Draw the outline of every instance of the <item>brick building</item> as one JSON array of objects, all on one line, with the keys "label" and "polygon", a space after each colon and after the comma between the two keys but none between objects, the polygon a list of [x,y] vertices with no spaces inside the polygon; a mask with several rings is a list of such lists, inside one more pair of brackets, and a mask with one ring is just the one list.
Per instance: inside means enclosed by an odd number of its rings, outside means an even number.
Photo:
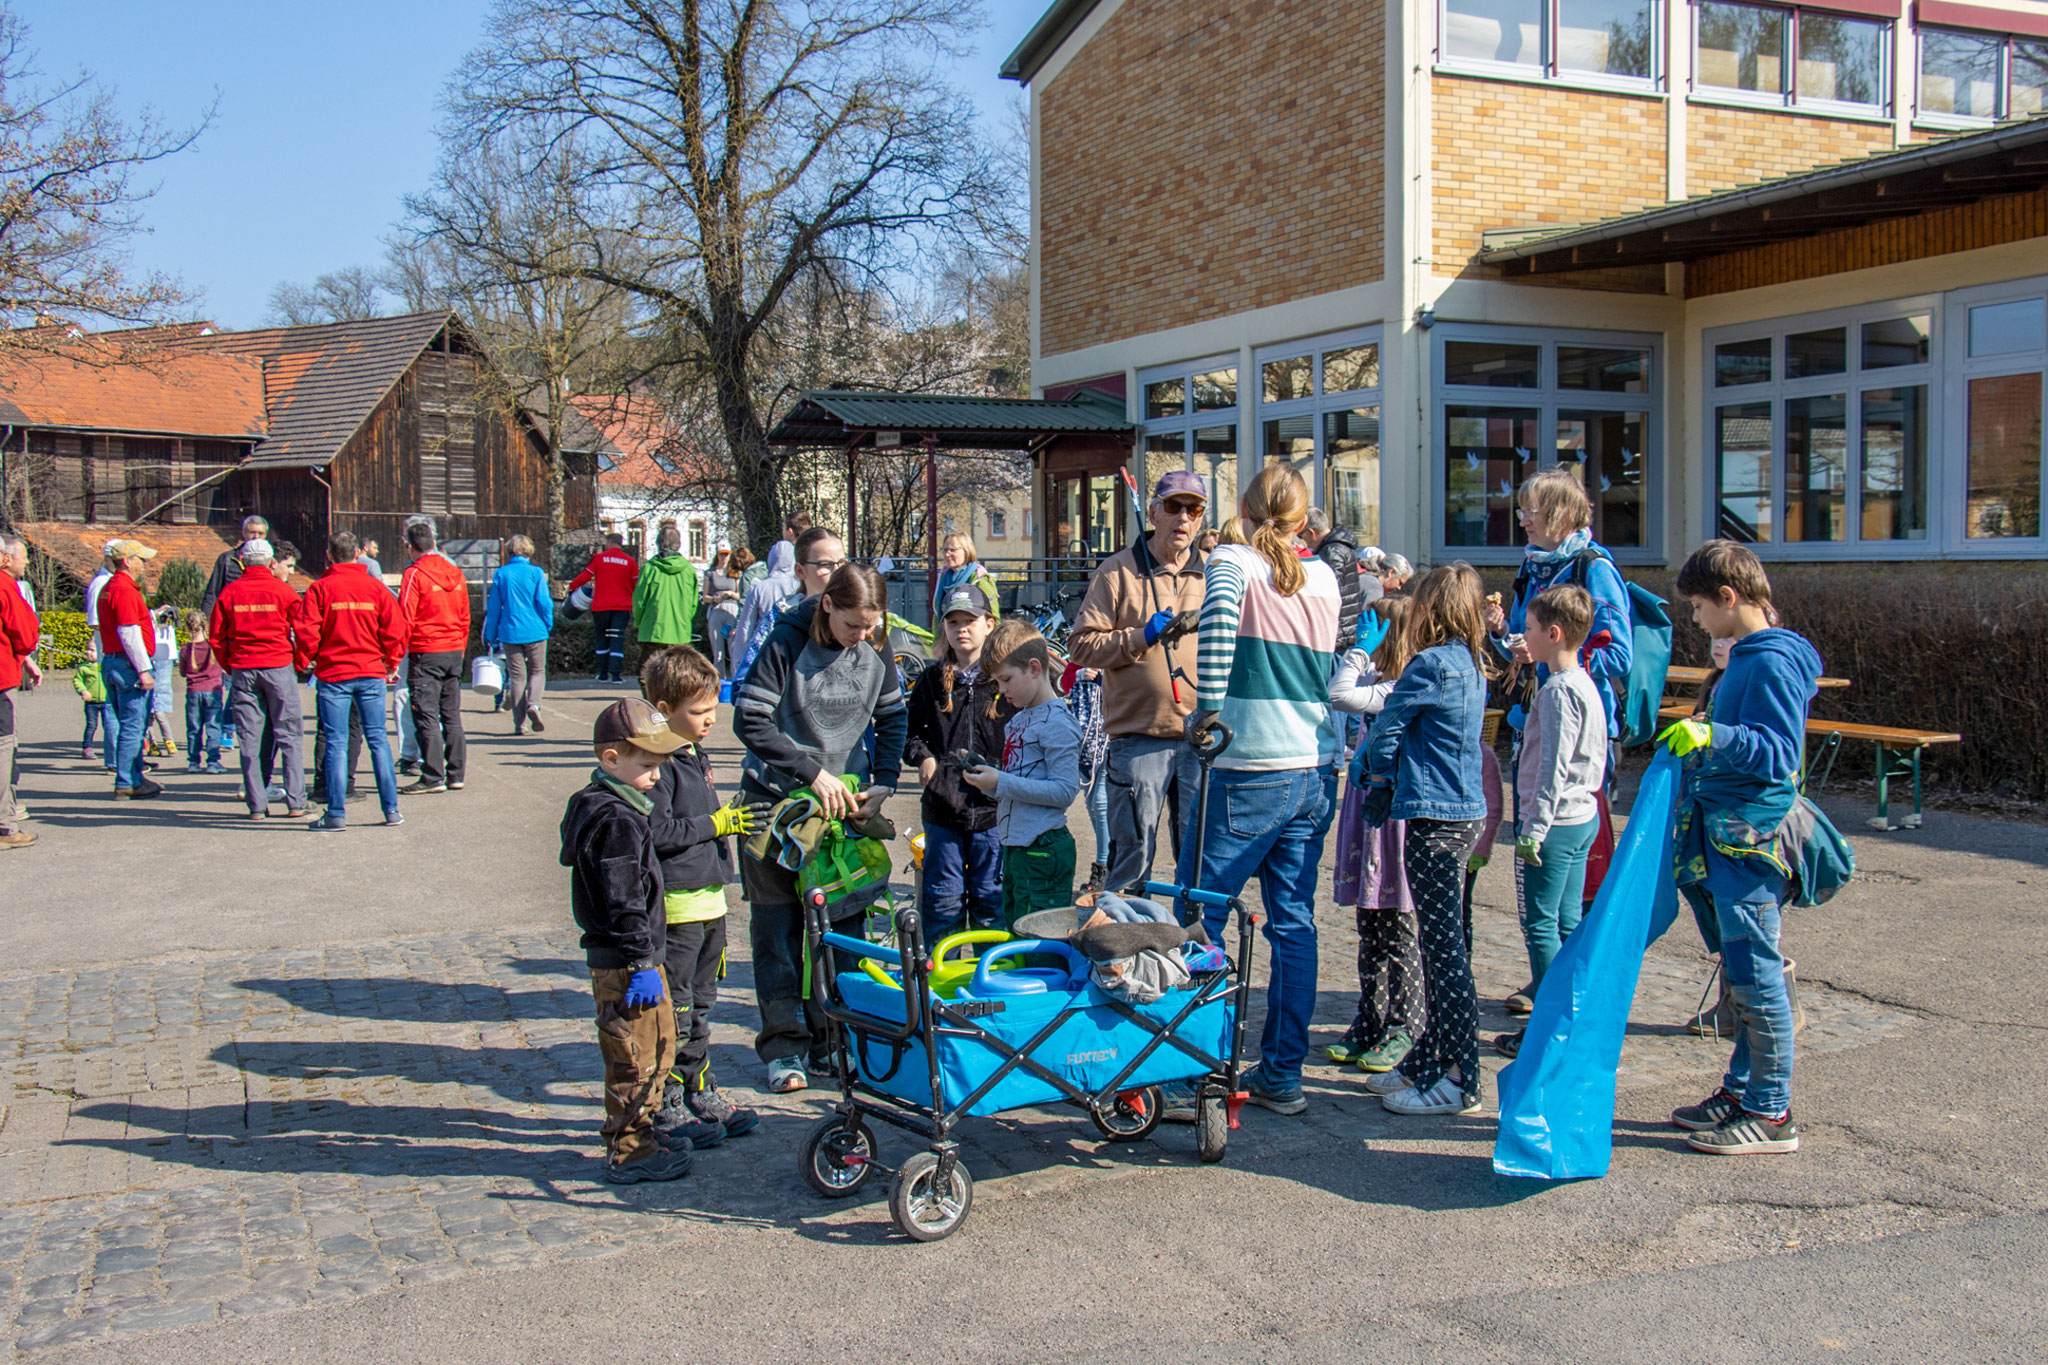
[{"label": "brick building", "polygon": [[[1520,558],[1512,489],[1540,466],[1578,469],[1596,506],[1596,532],[1625,564],[1667,565],[1711,533],[1750,539],[1767,559],[2048,558],[2040,522],[2042,413],[2048,339],[2048,92],[2048,4],[2038,0],[1842,0],[1816,7],[1698,0],[1413,0],[1375,5],[1295,0],[1057,0],[1003,67],[1032,101],[1032,376],[1048,398],[1088,387],[1125,401],[1147,481],[1183,465],[1211,477],[1223,514],[1262,463],[1291,461],[1337,520],[1416,559],[1505,564]],[[1120,450],[1043,457],[1036,472],[1040,553],[1055,539],[1119,542],[1126,515],[1113,477]]]}]

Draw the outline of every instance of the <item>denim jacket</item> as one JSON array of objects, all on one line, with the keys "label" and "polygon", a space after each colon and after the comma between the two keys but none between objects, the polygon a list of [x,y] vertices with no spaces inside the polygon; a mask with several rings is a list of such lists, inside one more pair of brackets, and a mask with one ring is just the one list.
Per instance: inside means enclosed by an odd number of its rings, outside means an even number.
[{"label": "denim jacket", "polygon": [[1392,779],[1395,790],[1390,819],[1478,820],[1486,816],[1480,739],[1486,684],[1467,646],[1452,641],[1425,649],[1407,664],[1366,740],[1366,770],[1373,781]]}]

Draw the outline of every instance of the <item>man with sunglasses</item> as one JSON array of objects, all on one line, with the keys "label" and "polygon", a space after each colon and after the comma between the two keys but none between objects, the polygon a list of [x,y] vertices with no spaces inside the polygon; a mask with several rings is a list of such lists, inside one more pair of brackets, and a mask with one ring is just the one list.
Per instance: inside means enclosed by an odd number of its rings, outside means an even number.
[{"label": "man with sunglasses", "polygon": [[1117,891],[1152,877],[1159,830],[1163,824],[1178,862],[1183,816],[1193,817],[1199,768],[1183,734],[1184,721],[1195,707],[1193,630],[1203,600],[1206,559],[1193,545],[1202,528],[1208,497],[1205,482],[1191,471],[1170,471],[1156,485],[1149,503],[1150,536],[1107,557],[1095,572],[1070,636],[1069,656],[1079,667],[1101,669],[1103,725],[1110,739],[1106,756],[1110,849],[1096,854],[1108,863],[1106,886]]}]

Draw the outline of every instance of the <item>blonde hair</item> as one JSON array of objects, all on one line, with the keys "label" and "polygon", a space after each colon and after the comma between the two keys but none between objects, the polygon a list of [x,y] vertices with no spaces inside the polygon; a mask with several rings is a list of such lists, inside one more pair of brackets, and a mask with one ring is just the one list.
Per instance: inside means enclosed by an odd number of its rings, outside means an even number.
[{"label": "blonde hair", "polygon": [[189,640],[207,639],[209,622],[206,616],[196,609],[187,608],[180,617],[179,621]]},{"label": "blonde hair", "polygon": [[955,531],[946,534],[941,541],[941,551],[957,543],[963,548],[966,563],[978,563],[978,556],[976,546],[971,536],[967,532]]},{"label": "blonde hair", "polygon": [[1493,665],[1483,645],[1485,634],[1483,584],[1475,568],[1462,560],[1438,566],[1422,576],[1410,597],[1412,602],[1407,628],[1410,658],[1433,646],[1455,641],[1464,644],[1484,676],[1493,676]]},{"label": "blonde hair", "polygon": [[1244,523],[1250,528],[1249,544],[1270,564],[1275,590],[1283,596],[1293,596],[1305,586],[1306,576],[1295,550],[1293,538],[1304,522],[1309,505],[1307,487],[1299,474],[1288,464],[1269,465],[1256,476],[1241,499]]},{"label": "blonde hair", "polygon": [[1370,656],[1375,669],[1384,680],[1398,677],[1412,656],[1408,632],[1408,625],[1412,603],[1409,597],[1383,597],[1368,604],[1366,610],[1379,616],[1387,622],[1388,628],[1379,645],[1373,649]]},{"label": "blonde hair", "polygon": [[1242,517],[1232,516],[1224,520],[1217,530],[1219,544],[1242,545],[1251,543]]},{"label": "blonde hair", "polygon": [[1547,533],[1561,539],[1578,530],[1591,527],[1592,507],[1582,484],[1573,473],[1562,468],[1552,468],[1537,473],[1522,484],[1517,496],[1518,505],[1535,512],[1543,521]]}]

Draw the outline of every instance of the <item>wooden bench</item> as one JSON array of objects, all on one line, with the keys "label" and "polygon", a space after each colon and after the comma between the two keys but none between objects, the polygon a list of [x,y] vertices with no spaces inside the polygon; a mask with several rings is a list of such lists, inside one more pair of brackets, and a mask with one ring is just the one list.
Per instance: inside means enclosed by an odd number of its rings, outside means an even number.
[{"label": "wooden bench", "polygon": [[[1697,686],[1705,682],[1711,671],[1707,668],[1692,666],[1670,665],[1666,673],[1667,683],[1677,683]],[[1846,688],[1851,686],[1851,679],[1822,676],[1815,681],[1820,689]]]},{"label": "wooden bench", "polygon": [[[1816,797],[1826,786],[1838,751],[1844,739],[1872,742],[1875,747],[1878,815],[1866,822],[1875,829],[1920,828],[1923,820],[1921,752],[1930,745],[1960,742],[1961,735],[1811,718],[1804,725],[1807,737],[1821,737],[1820,751],[1807,755],[1804,786],[1811,784]],[[1894,825],[1889,819],[1889,786],[1893,779],[1912,778],[1912,813]],[[1666,720],[1683,720],[1693,715],[1693,704],[1665,704],[1659,714]],[[1813,781],[1816,764],[1820,766],[1818,781]]]}]

